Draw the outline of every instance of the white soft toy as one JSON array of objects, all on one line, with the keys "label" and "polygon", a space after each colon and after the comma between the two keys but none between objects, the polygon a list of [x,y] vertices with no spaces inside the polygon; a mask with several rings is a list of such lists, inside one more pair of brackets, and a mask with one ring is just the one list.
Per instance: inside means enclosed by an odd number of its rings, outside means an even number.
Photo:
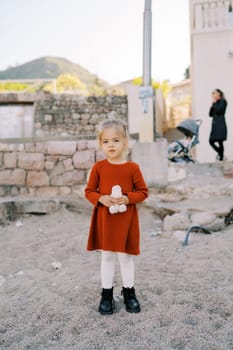
[{"label": "white soft toy", "polygon": [[[120,212],[125,212],[127,209],[125,204],[120,205],[116,204],[115,205],[111,205],[109,208],[109,212],[112,214],[114,214]],[[119,198],[122,197],[122,193],[121,186],[117,185],[116,185],[112,187],[111,197],[115,198]]]}]

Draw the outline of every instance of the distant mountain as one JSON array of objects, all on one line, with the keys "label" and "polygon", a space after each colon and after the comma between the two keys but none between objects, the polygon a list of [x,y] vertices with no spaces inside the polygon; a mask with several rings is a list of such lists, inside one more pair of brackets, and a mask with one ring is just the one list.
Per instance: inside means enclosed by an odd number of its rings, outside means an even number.
[{"label": "distant mountain", "polygon": [[98,81],[102,86],[109,86],[109,84],[101,79],[96,75],[91,73],[87,70],[78,64],[72,62],[64,58],[54,57],[42,57],[29,62],[24,64],[9,68],[0,72],[0,79],[38,79],[45,78],[43,79],[57,78],[61,74],[68,73],[77,77],[88,86]]}]

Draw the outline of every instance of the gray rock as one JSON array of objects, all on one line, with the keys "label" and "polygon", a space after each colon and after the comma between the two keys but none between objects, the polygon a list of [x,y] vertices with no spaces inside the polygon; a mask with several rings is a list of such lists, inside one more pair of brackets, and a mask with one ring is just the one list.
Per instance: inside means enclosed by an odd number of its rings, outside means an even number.
[{"label": "gray rock", "polygon": [[4,277],[0,275],[0,288],[6,281]]},{"label": "gray rock", "polygon": [[192,224],[200,225],[205,226],[205,225],[209,225],[214,222],[217,218],[215,214],[210,212],[204,212],[200,213],[196,213],[192,215],[191,216],[191,220]]},{"label": "gray rock", "polygon": [[59,210],[60,208],[60,204],[58,200],[21,200],[16,202],[15,203],[15,213],[18,214],[29,214],[27,213],[34,214],[50,214],[55,212]]},{"label": "gray rock", "polygon": [[164,219],[163,228],[166,232],[167,231],[186,230],[191,224],[190,220],[187,214],[185,213],[181,213],[179,214],[175,214],[171,216],[166,216]]}]

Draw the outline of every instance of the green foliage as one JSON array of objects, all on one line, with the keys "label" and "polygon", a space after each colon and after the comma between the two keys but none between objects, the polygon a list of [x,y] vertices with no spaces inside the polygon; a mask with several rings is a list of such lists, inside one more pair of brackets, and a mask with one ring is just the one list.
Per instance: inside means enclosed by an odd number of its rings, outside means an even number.
[{"label": "green foliage", "polygon": [[[161,82],[155,81],[153,78],[151,84],[154,89],[158,89],[158,88],[162,90],[163,95],[166,97],[168,93],[171,89],[171,87],[168,81],[166,80],[165,80]],[[142,77],[137,77],[131,82],[135,85],[142,85],[143,81]]]},{"label": "green foliage", "polygon": [[185,79],[189,79],[190,77],[190,66],[188,66],[185,70],[184,77]]},{"label": "green foliage", "polygon": [[106,96],[107,93],[105,89],[97,84],[93,84],[93,86],[92,84],[88,90],[88,95],[93,96]]},{"label": "green foliage", "polygon": [[171,86],[167,80],[163,80],[165,81],[161,81],[163,82],[159,84],[161,85],[159,86],[162,91],[164,96],[166,97],[167,95],[171,90]]},{"label": "green foliage", "polygon": [[18,91],[22,91],[28,88],[30,86],[27,84],[23,84],[19,82],[7,82],[1,83],[0,81],[0,92]]},{"label": "green foliage", "polygon": [[57,79],[57,90],[58,92],[71,91],[84,90],[86,89],[86,85],[78,78],[75,77],[70,74],[61,74]]}]

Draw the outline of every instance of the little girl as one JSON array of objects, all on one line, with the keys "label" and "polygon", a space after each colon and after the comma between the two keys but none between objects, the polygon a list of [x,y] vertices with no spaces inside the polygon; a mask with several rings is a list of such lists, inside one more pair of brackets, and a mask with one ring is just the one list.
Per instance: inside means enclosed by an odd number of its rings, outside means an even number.
[{"label": "little girl", "polygon": [[[140,305],[136,297],[134,286],[134,263],[133,256],[140,254],[140,237],[138,213],[136,207],[136,203],[142,202],[148,195],[148,190],[139,167],[137,163],[127,161],[128,143],[128,133],[125,123],[121,120],[106,120],[100,124],[98,139],[99,144],[107,159],[96,162],[91,171],[90,176],[85,191],[85,196],[94,206],[91,222],[87,246],[87,250],[101,250],[101,266],[102,296],[99,307],[99,312],[103,315],[113,313],[114,304],[113,299],[113,282],[115,266],[115,261],[117,256],[119,262],[123,286],[122,291],[127,312],[135,313],[140,312]],[[110,214],[109,207],[113,205],[126,205],[127,211]],[[110,195],[113,186],[120,185],[122,190],[122,194],[120,198],[115,198]]]}]

